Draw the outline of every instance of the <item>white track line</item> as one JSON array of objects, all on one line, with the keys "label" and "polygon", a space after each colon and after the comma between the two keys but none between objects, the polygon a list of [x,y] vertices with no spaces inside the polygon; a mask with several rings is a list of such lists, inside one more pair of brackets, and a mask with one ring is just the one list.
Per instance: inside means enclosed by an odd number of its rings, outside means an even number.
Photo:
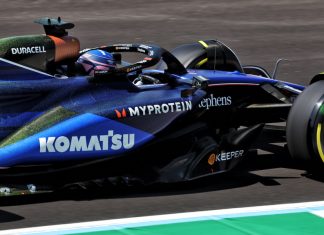
[{"label": "white track line", "polygon": [[82,231],[99,230],[103,228],[112,230],[117,228],[130,227],[144,226],[149,223],[150,225],[157,224],[167,224],[187,220],[187,221],[201,219],[207,219],[213,217],[213,219],[220,219],[228,217],[236,217],[252,215],[256,213],[270,213],[275,214],[276,212],[287,213],[297,211],[307,211],[321,217],[324,217],[324,201],[319,201],[315,202],[308,202],[289,204],[283,204],[262,206],[216,210],[182,213],[159,215],[139,217],[128,218],[107,220],[78,223],[56,225],[6,230],[0,231],[0,235],[27,234],[58,234],[78,232]]},{"label": "white track line", "polygon": [[311,213],[318,216],[322,218],[324,218],[324,210],[312,210]]}]

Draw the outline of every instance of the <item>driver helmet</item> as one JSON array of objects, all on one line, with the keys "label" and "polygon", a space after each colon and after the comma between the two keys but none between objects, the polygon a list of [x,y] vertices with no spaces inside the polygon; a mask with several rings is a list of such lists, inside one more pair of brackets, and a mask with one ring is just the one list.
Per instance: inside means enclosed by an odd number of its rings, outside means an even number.
[{"label": "driver helmet", "polygon": [[83,54],[78,58],[77,63],[81,65],[87,74],[93,76],[95,70],[101,70],[108,71],[112,69],[115,69],[117,65],[116,61],[111,53],[98,49],[93,49]]}]

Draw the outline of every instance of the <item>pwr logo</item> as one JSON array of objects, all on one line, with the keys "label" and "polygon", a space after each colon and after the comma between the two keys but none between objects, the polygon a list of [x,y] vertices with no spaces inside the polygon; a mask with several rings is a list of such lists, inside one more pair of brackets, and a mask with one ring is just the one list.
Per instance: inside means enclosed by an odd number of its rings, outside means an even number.
[{"label": "pwr logo", "polygon": [[123,108],[121,112],[119,110],[115,109],[115,112],[118,119],[123,118],[125,118],[127,115],[126,110]]},{"label": "pwr logo", "polygon": [[128,116],[131,117],[141,116],[158,115],[177,112],[182,112],[192,110],[192,102],[190,101],[180,101],[178,102],[174,102],[158,104],[147,105],[124,108],[121,111],[116,109],[114,110],[118,119],[124,118]]}]

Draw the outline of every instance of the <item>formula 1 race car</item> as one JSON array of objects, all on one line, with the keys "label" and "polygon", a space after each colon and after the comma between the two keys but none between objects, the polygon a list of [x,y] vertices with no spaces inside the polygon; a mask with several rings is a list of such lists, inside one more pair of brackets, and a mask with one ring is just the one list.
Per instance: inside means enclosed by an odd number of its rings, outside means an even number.
[{"label": "formula 1 race car", "polygon": [[[44,18],[36,21],[44,26],[46,35],[19,36],[0,39],[0,125],[0,185],[48,185],[55,189],[67,184],[98,179],[112,180],[117,177],[146,184],[161,182],[165,183],[185,181],[229,171],[244,159],[251,145],[261,133],[265,124],[287,121],[287,139],[289,149],[293,157],[305,159],[324,160],[322,141],[323,106],[322,75],[317,75],[303,93],[304,86],[273,79],[265,70],[257,66],[242,66],[234,52],[219,40],[209,40],[183,45],[170,52],[156,45],[132,44],[119,44],[82,50],[77,38],[68,36],[67,30],[75,26],[60,19]],[[98,49],[111,53],[116,61],[121,61],[112,70],[94,70],[92,75],[84,75],[75,63],[81,54]],[[122,56],[126,52],[142,53],[146,58],[134,63],[122,62]],[[155,65],[155,69],[146,69]]]}]

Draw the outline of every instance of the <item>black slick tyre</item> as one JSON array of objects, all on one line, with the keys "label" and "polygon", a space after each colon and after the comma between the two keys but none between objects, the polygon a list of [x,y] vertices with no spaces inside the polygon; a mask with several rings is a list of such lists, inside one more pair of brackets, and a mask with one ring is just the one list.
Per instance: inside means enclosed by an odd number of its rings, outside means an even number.
[{"label": "black slick tyre", "polygon": [[287,120],[286,135],[289,151],[292,157],[301,160],[312,160],[319,163],[320,161],[324,165],[324,152],[323,154],[324,146],[324,124],[324,109],[324,81],[319,81],[309,86],[298,96],[291,109]]}]

